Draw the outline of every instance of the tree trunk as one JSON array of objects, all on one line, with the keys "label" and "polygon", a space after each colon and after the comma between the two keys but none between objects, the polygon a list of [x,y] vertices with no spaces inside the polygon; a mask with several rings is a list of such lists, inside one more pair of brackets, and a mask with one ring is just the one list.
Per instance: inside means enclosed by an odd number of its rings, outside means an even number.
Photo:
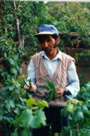
[{"label": "tree trunk", "polygon": [[16,28],[18,41],[18,47],[22,47],[23,43],[24,45],[24,39],[22,35],[21,37],[20,27],[20,23],[19,19],[16,14],[17,9],[16,2],[17,1],[13,0],[14,10],[14,14],[16,21]]},{"label": "tree trunk", "polygon": [[3,27],[4,23],[3,25],[4,12],[4,1],[0,0],[0,32],[3,32],[4,31]]}]

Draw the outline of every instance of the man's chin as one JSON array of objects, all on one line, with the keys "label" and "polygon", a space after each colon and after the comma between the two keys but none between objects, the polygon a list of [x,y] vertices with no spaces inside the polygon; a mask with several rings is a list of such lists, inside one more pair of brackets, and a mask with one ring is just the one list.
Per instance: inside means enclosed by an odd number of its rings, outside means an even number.
[{"label": "man's chin", "polygon": [[47,56],[49,55],[51,51],[44,51]]}]

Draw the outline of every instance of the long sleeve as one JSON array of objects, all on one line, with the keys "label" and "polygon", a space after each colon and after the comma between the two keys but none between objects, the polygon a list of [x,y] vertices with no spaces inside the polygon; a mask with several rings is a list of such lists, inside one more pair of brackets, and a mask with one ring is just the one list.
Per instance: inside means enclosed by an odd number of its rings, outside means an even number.
[{"label": "long sleeve", "polygon": [[80,89],[80,85],[79,80],[77,73],[75,64],[73,63],[75,62],[72,62],[68,69],[68,86],[66,87],[66,91],[69,91],[72,95],[72,97],[75,97],[78,93]]},{"label": "long sleeve", "polygon": [[36,73],[36,70],[32,60],[31,59],[27,69],[27,80],[31,80],[35,85],[36,77],[35,79],[36,75],[35,77]]}]

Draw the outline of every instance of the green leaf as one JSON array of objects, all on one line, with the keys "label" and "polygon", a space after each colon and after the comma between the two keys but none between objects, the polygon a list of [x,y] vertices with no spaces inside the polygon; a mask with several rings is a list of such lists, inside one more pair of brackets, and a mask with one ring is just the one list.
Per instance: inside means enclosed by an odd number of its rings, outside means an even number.
[{"label": "green leaf", "polygon": [[55,99],[57,95],[56,92],[56,88],[55,83],[54,83],[51,81],[47,81],[47,85],[45,86],[48,91],[49,92],[47,101],[49,102],[50,101]]},{"label": "green leaf", "polygon": [[21,136],[30,136],[30,129],[28,128],[23,128],[25,129],[21,130]]},{"label": "green leaf", "polygon": [[17,127],[15,130],[11,135],[12,136],[19,136],[18,133]]},{"label": "green leaf", "polygon": [[38,103],[38,107],[42,108],[43,110],[45,107],[48,108],[48,103],[44,100],[39,100]]},{"label": "green leaf", "polygon": [[50,91],[55,91],[56,90],[55,85],[52,81],[47,81],[47,89]]},{"label": "green leaf", "polygon": [[37,106],[37,100],[34,98],[30,98],[27,100],[26,101],[27,106],[32,107],[33,106]]},{"label": "green leaf", "polygon": [[17,75],[17,70],[15,68],[11,68],[11,73],[15,75]]},{"label": "green leaf", "polygon": [[10,58],[9,57],[9,61],[11,65],[15,65],[15,63],[14,59]]},{"label": "green leaf", "polygon": [[45,126],[46,124],[46,117],[43,111],[41,109],[37,111],[36,111],[35,115],[32,121],[31,126],[33,128],[40,128],[41,126]]},{"label": "green leaf", "polygon": [[21,114],[19,117],[17,117],[14,123],[16,126],[24,127],[25,128],[29,128],[31,125],[31,123],[33,119],[32,110],[28,109],[25,109]]},{"label": "green leaf", "polygon": [[15,107],[15,102],[12,100],[9,99],[5,101],[6,105],[5,105],[8,111],[10,111],[10,109]]},{"label": "green leaf", "polygon": [[84,115],[82,111],[78,111],[76,114],[77,121],[78,120],[83,120],[84,119]]},{"label": "green leaf", "polygon": [[75,108],[73,104],[69,103],[66,108],[66,109],[69,113],[73,113],[74,112],[74,108]]},{"label": "green leaf", "polygon": [[88,113],[89,110],[88,109],[86,105],[84,105],[83,104],[82,109],[84,113]]}]

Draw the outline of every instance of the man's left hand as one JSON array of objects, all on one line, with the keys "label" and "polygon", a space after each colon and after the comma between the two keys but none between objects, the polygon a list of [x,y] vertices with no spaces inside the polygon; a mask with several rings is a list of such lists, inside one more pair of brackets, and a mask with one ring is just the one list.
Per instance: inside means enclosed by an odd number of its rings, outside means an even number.
[{"label": "man's left hand", "polygon": [[63,96],[64,95],[64,91],[65,89],[61,87],[58,87],[56,91],[57,95],[59,96]]}]

